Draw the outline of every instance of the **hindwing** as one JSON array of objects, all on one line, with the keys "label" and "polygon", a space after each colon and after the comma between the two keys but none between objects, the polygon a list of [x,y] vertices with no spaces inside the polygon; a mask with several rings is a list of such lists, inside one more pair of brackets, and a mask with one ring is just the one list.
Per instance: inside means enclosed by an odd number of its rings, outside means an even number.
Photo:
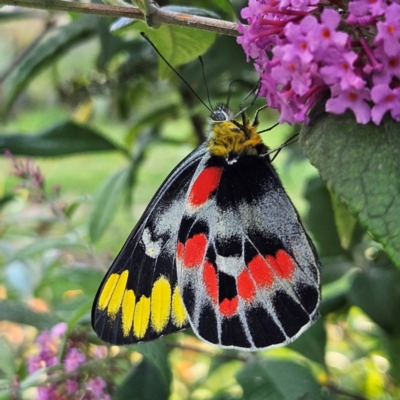
[{"label": "hindwing", "polygon": [[176,332],[188,326],[187,316],[182,301],[177,281],[177,273],[175,264],[177,235],[184,208],[187,193],[192,177],[205,153],[205,146],[200,146],[178,165],[162,184],[107,273],[97,293],[92,311],[92,326],[102,340],[112,344],[128,344],[151,340],[165,334]]},{"label": "hindwing", "polygon": [[178,236],[177,253],[178,282],[192,328],[202,339],[219,346],[252,350],[283,345],[293,340],[317,318],[319,301],[319,264],[313,244],[307,235],[292,204],[267,156],[251,155],[242,155],[230,160],[215,156],[204,158],[197,168],[189,188]]}]

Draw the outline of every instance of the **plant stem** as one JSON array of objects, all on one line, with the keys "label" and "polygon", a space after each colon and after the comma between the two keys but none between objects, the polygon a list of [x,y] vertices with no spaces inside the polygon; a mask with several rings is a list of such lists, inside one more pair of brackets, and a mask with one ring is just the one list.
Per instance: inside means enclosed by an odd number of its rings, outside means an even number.
[{"label": "plant stem", "polygon": [[[74,12],[101,16],[118,17],[126,17],[141,20],[146,20],[145,16],[138,8],[127,5],[126,7],[88,3],[82,3],[59,0],[0,0],[0,5],[6,5],[56,11]],[[151,20],[155,27],[163,24],[190,27],[231,36],[238,36],[237,27],[237,23],[210,18],[197,16],[188,14],[176,13],[157,8],[152,10]]]}]

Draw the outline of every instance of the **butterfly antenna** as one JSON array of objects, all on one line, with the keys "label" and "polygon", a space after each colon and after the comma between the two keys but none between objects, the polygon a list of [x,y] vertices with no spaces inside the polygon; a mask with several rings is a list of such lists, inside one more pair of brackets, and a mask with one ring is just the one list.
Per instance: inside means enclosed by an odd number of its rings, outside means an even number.
[{"label": "butterfly antenna", "polygon": [[[206,107],[209,112],[212,112],[212,107],[210,108],[200,97],[194,90],[183,76],[172,66],[157,48],[147,35],[146,33],[142,32],[140,32],[141,36],[153,47],[156,52],[160,57],[166,64],[181,80],[190,90],[202,104]],[[207,92],[208,94],[208,89]]]},{"label": "butterfly antenna", "polygon": [[253,87],[247,94],[243,99],[240,104],[239,107],[242,108],[244,102],[253,94],[254,94],[254,97],[250,104],[247,107],[246,105],[246,109],[252,106],[255,102],[258,97],[261,87],[260,82],[262,81],[258,80],[258,82]]},{"label": "butterfly antenna", "polygon": [[201,67],[203,79],[206,89],[207,97],[210,108],[213,109],[212,104],[210,98],[210,94],[206,78],[205,73],[205,69],[203,59],[200,55],[199,57],[198,57],[201,64]]},{"label": "butterfly antenna", "polygon": [[[270,131],[275,128],[275,127],[279,125],[279,121],[278,123],[276,123],[270,127],[260,131],[258,131],[259,134]],[[256,118],[258,113],[258,112],[262,110],[263,109],[269,107],[266,105],[264,106],[259,108],[256,112]]]},{"label": "butterfly antenna", "polygon": [[[239,107],[240,111],[232,118],[235,118],[241,114],[243,115],[246,111],[248,109],[253,106],[258,97],[261,88],[260,81],[261,83],[260,79],[256,84],[247,94],[243,99],[240,104]],[[252,100],[247,106],[243,107],[243,103],[253,94],[254,94],[254,98]],[[262,106],[260,110],[266,107]],[[258,114],[258,109],[256,114]]]},{"label": "butterfly antenna", "polygon": [[[271,161],[272,162],[274,161],[282,149],[287,146],[297,141],[298,139],[299,133],[296,133],[287,140],[280,146],[278,148],[271,151],[266,154],[270,154],[275,153]],[[273,127],[263,131],[264,132],[269,130],[273,128]],[[277,124],[273,125],[276,126]]]}]

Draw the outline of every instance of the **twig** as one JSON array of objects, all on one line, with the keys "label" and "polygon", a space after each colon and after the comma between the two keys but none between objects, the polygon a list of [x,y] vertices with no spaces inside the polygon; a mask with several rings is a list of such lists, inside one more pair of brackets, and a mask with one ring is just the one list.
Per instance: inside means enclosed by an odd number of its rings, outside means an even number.
[{"label": "twig", "polygon": [[[56,11],[74,12],[101,16],[120,17],[126,17],[146,21],[145,15],[138,8],[130,6],[125,7],[88,3],[69,2],[61,0],[0,0],[0,5],[6,5]],[[171,12],[160,8],[152,9],[151,18],[152,26],[169,25],[173,25],[196,28],[202,30],[209,31],[231,36],[238,36],[237,23],[187,14]]]},{"label": "twig", "polygon": [[342,389],[332,384],[329,384],[324,386],[336,394],[343,395],[341,396],[346,396],[355,400],[368,400],[367,398],[359,394]]}]

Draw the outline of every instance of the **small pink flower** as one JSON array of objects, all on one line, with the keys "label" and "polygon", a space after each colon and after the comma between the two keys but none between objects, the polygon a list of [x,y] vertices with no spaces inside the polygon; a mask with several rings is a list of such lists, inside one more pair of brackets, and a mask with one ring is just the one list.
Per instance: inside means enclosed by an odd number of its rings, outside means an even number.
[{"label": "small pink flower", "polygon": [[326,111],[336,114],[341,114],[347,109],[351,109],[355,115],[356,119],[358,123],[365,124],[369,121],[371,117],[371,113],[370,108],[366,101],[370,99],[369,89],[364,88],[360,90],[339,91],[338,95],[328,100],[326,104]]},{"label": "small pink flower", "polygon": [[383,42],[384,49],[388,56],[392,56],[398,53],[400,49],[399,38],[400,40],[400,5],[393,3],[386,9],[385,17],[385,21],[377,22],[377,26],[378,32],[373,43],[378,44]]},{"label": "small pink flower", "polygon": [[400,51],[392,56],[387,55],[384,50],[382,46],[378,45],[374,51],[374,55],[380,64],[380,68],[372,71],[372,80],[375,85],[382,84],[390,84],[394,76],[400,79]]},{"label": "small pink flower", "polygon": [[338,84],[342,90],[346,91],[353,88],[360,89],[365,86],[365,82],[357,72],[354,68],[354,63],[358,58],[357,54],[351,51],[347,51],[349,52],[340,53],[336,59],[334,63],[324,66],[320,68],[320,73],[326,84],[332,86]]},{"label": "small pink flower", "polygon": [[317,53],[315,54],[321,53],[323,54],[331,48],[344,48],[349,38],[347,34],[343,32],[337,31],[340,21],[340,14],[332,9],[328,8],[323,10],[321,17],[321,24],[316,23],[314,29],[309,32],[310,47]]},{"label": "small pink flower", "polygon": [[35,355],[28,358],[28,372],[31,373],[32,373],[46,366],[44,362],[40,356],[39,355]]},{"label": "small pink flower", "polygon": [[372,23],[374,17],[379,16],[385,13],[387,7],[387,3],[383,0],[377,0],[373,1],[367,0],[354,0],[349,3],[348,9],[350,14],[346,21],[348,23],[357,23],[362,26],[364,26],[365,21],[369,21],[368,24]]},{"label": "small pink flower", "polygon": [[79,390],[79,386],[78,382],[74,380],[68,379],[66,382],[66,388],[67,392],[72,394],[77,392]]},{"label": "small pink flower", "polygon": [[395,89],[391,89],[386,85],[382,84],[380,85],[376,85],[371,91],[371,97],[375,104],[371,111],[372,119],[375,124],[379,125],[385,113],[389,111],[394,119],[398,119],[400,115],[400,87]]},{"label": "small pink flower", "polygon": [[42,386],[38,387],[38,395],[37,400],[56,400],[59,398],[57,392],[56,387],[52,385],[48,385],[50,386]]},{"label": "small pink flower", "polygon": [[51,330],[45,330],[40,333],[36,340],[36,342],[39,346],[38,354],[36,354],[28,358],[28,371],[31,373],[39,369],[51,366],[57,365],[59,361],[58,360],[58,355],[61,338],[64,334],[66,330],[66,323],[56,324]]},{"label": "small pink flower", "polygon": [[90,392],[96,397],[94,398],[100,398],[103,394],[103,389],[107,387],[106,382],[100,377],[98,376],[88,381],[85,386],[85,389]]},{"label": "small pink flower", "polygon": [[102,358],[106,358],[108,351],[106,346],[98,345],[97,345],[90,348],[92,349],[91,354],[93,358],[97,358],[98,359]]},{"label": "small pink flower", "polygon": [[65,322],[60,322],[62,323],[57,324],[51,329],[51,333],[53,337],[60,338],[65,335],[68,326],[67,325]]},{"label": "small pink flower", "polygon": [[[297,58],[301,61],[299,62],[307,64],[314,60],[314,56],[309,47],[308,33],[309,35],[308,27],[303,22],[307,19],[304,19],[301,24],[289,23],[285,27],[284,32],[290,43],[279,47],[286,50],[282,52],[282,60],[286,62],[291,62]],[[312,19],[314,17],[306,17]]]},{"label": "small pink flower", "polygon": [[64,361],[65,371],[69,372],[74,370],[80,366],[80,365],[86,361],[86,357],[84,353],[83,353],[78,349],[74,347],[72,347],[68,352],[66,356]]}]

